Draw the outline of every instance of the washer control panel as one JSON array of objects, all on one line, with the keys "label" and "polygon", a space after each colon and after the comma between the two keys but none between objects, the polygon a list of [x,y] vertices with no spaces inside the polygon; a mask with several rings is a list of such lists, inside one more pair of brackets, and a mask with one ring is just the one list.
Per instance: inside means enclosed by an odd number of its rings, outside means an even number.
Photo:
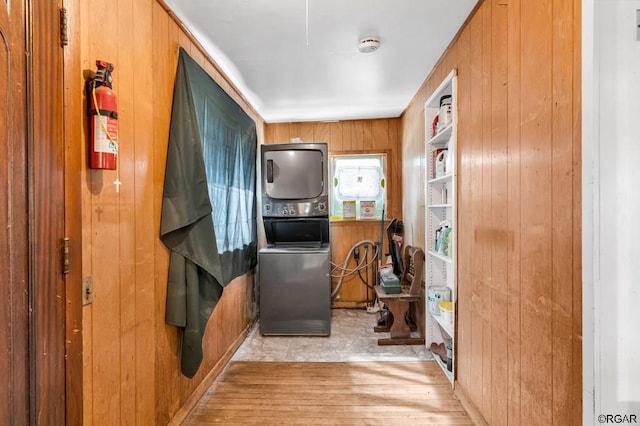
[{"label": "washer control panel", "polygon": [[268,199],[264,199],[263,204],[262,213],[263,217],[328,217],[328,204],[325,196],[318,199],[314,199],[313,201],[287,201]]}]

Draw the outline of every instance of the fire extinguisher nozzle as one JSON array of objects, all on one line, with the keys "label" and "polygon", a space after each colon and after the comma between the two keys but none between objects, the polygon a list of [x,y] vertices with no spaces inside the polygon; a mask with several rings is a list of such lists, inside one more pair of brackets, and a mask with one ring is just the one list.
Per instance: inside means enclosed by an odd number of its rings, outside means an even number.
[{"label": "fire extinguisher nozzle", "polygon": [[106,69],[108,72],[112,72],[114,69],[114,65],[106,61],[101,60],[97,60],[96,63],[98,70],[102,69]]}]

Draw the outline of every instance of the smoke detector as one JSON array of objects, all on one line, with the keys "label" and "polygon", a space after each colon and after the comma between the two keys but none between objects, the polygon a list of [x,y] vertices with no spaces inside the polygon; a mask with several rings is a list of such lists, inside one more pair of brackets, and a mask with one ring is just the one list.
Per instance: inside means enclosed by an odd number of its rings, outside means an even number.
[{"label": "smoke detector", "polygon": [[361,39],[358,46],[358,50],[362,53],[370,53],[375,51],[379,48],[380,42],[377,37],[366,37]]}]

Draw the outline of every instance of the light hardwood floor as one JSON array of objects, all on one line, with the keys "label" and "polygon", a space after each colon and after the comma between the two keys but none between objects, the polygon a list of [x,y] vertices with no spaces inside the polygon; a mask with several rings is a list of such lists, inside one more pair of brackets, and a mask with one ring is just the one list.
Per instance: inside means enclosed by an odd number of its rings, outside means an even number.
[{"label": "light hardwood floor", "polygon": [[234,424],[287,425],[429,425],[446,424],[469,425],[473,423],[458,400],[454,397],[451,386],[434,361],[398,362],[260,362],[232,361],[192,411],[183,424],[190,425]]},{"label": "light hardwood floor", "polygon": [[448,424],[468,425],[473,423],[461,404],[454,396],[449,382],[424,346],[377,346],[377,338],[386,336],[372,331],[377,317],[363,310],[333,309],[331,335],[326,337],[282,336],[260,336],[257,323],[230,362],[187,417],[183,425],[241,424],[264,425],[427,425]]}]

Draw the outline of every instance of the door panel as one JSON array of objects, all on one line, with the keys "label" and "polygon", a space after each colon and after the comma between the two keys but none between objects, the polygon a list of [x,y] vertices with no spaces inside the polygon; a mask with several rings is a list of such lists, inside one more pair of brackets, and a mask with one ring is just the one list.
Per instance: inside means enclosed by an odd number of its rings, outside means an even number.
[{"label": "door panel", "polygon": [[9,8],[7,2],[1,2],[0,7],[0,132],[0,205],[0,319],[0,374],[3,378],[0,382],[0,424],[28,424],[29,403],[28,396],[29,379],[28,332],[28,281],[27,224],[28,212],[26,182],[27,133],[26,128],[26,61],[24,56],[26,37],[24,23],[24,5],[18,1]]},{"label": "door panel", "polygon": [[32,349],[31,358],[34,363],[32,374],[31,405],[33,419],[39,424],[61,425],[66,423],[65,410],[65,317],[66,299],[62,266],[62,241],[65,236],[64,219],[64,162],[65,156],[63,132],[63,103],[62,50],[59,39],[59,1],[33,2],[32,13],[27,20],[32,32],[30,61],[28,67],[30,93],[29,110],[31,114],[28,163],[29,186],[31,191],[29,224],[30,232],[30,270],[32,319],[31,324]]},{"label": "door panel", "polygon": [[24,55],[25,37],[23,5],[18,2],[10,8],[3,2],[0,6],[0,79],[0,132],[2,136],[0,146],[0,254],[0,317],[0,377],[7,378],[0,388],[0,424],[25,424],[28,419],[29,402],[28,398],[29,368],[28,346],[29,338],[28,320],[27,238],[26,151],[27,143],[25,97],[25,59]]},{"label": "door panel", "polygon": [[65,351],[65,316],[67,307],[61,256],[61,242],[64,236],[64,175],[62,51],[58,41],[60,3],[23,1],[0,1],[0,155],[0,322],[0,424],[24,424],[55,425],[66,424]]}]

